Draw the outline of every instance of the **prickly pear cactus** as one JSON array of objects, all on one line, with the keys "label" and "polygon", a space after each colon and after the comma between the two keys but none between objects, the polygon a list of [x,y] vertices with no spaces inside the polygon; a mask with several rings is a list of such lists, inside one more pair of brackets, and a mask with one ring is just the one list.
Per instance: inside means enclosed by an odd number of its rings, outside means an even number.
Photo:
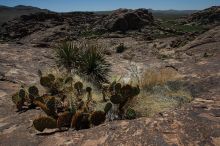
[{"label": "prickly pear cactus", "polygon": [[29,98],[32,103],[35,98],[39,97],[39,91],[37,87],[36,86],[32,86],[28,88]]},{"label": "prickly pear cactus", "polygon": [[71,124],[71,127],[77,129],[75,130],[86,129],[90,128],[89,114],[88,113],[84,113],[80,111],[77,111],[75,115],[73,116]]},{"label": "prickly pear cactus", "polygon": [[92,124],[95,126],[99,125],[103,123],[104,123],[106,118],[105,117],[105,112],[101,111],[96,111],[92,113],[91,118],[92,119],[90,119]]},{"label": "prickly pear cactus", "polygon": [[112,104],[110,102],[106,104],[104,109],[105,113],[108,113],[111,108],[112,108]]},{"label": "prickly pear cactus", "polygon": [[58,116],[56,112],[52,110],[49,109],[46,104],[42,103],[38,101],[33,102],[44,111],[47,115],[56,119]]},{"label": "prickly pear cactus", "polygon": [[122,100],[122,96],[120,95],[112,95],[110,99],[110,101],[114,104],[120,104]]},{"label": "prickly pear cactus", "polygon": [[38,118],[33,121],[33,125],[35,128],[37,130],[41,132],[43,132],[46,128],[48,129],[52,129],[57,128],[57,124],[56,120],[50,117],[40,117]]},{"label": "prickly pear cactus", "polygon": [[114,88],[116,94],[120,94],[121,92],[121,87],[122,87],[121,83],[116,83],[114,87]]},{"label": "prickly pear cactus", "polygon": [[55,81],[55,76],[52,74],[48,74],[47,76],[50,80],[51,82]]},{"label": "prickly pear cactus", "polygon": [[71,126],[71,122],[73,114],[74,113],[72,113],[68,111],[65,112],[60,114],[59,113],[57,120],[57,126],[60,130],[62,127],[70,127]]},{"label": "prickly pear cactus", "polygon": [[12,96],[12,100],[13,102],[16,106],[19,112],[20,111],[23,109],[23,108],[26,96],[26,93],[24,89],[20,89],[19,92],[18,92],[13,95]]},{"label": "prickly pear cactus", "polygon": [[26,97],[26,93],[24,89],[20,89],[18,94],[21,99],[24,99]]},{"label": "prickly pear cactus", "polygon": [[79,81],[74,84],[74,88],[77,90],[78,94],[79,95],[80,95],[83,88],[83,83]]},{"label": "prickly pear cactus", "polygon": [[121,93],[123,97],[128,98],[132,97],[133,93],[132,95],[132,86],[128,85],[126,85],[121,88]]},{"label": "prickly pear cactus", "polygon": [[46,104],[47,108],[51,111],[54,111],[55,113],[56,109],[56,101],[55,97],[51,96],[48,97],[49,99]]},{"label": "prickly pear cactus", "polygon": [[52,83],[50,78],[46,76],[45,77],[41,77],[40,80],[40,84],[44,87],[51,87],[51,85]]}]

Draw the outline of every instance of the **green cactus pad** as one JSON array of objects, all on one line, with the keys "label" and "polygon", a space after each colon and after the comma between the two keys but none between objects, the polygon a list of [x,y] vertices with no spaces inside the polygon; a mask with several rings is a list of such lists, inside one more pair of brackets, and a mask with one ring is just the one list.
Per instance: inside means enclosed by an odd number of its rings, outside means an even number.
[{"label": "green cactus pad", "polygon": [[41,77],[40,80],[40,84],[44,87],[50,87],[52,83],[49,77]]},{"label": "green cactus pad", "polygon": [[39,96],[35,98],[35,101],[38,101],[42,103],[45,103],[43,97]]},{"label": "green cactus pad", "polygon": [[131,109],[133,108],[128,108],[126,112],[125,117],[127,119],[135,119],[136,118],[136,114],[135,110]]},{"label": "green cactus pad", "polygon": [[51,96],[49,96],[49,100],[47,101],[46,105],[48,109],[55,112],[56,110],[56,102],[55,97]]},{"label": "green cactus pad", "polygon": [[92,88],[91,87],[87,87],[86,90],[87,92],[91,92],[92,90]]},{"label": "green cactus pad", "polygon": [[79,111],[78,110],[74,116],[73,116],[71,124],[71,127],[77,129],[75,130],[86,129],[90,128],[89,114],[87,113],[83,113]]},{"label": "green cactus pad", "polygon": [[106,104],[104,109],[105,113],[109,113],[107,112],[112,108],[112,104],[110,102]]},{"label": "green cactus pad", "polygon": [[56,119],[58,115],[57,114],[55,111],[49,109],[46,104],[42,103],[38,101],[35,101],[34,104],[35,104],[43,110],[47,115],[52,117]]},{"label": "green cactus pad", "polygon": [[136,87],[132,87],[132,92],[133,96],[137,96],[140,92],[140,88],[138,86]]},{"label": "green cactus pad", "polygon": [[120,104],[122,100],[122,97],[119,95],[113,95],[110,97],[110,101],[115,104]]},{"label": "green cactus pad", "polygon": [[55,81],[55,76],[53,74],[49,74],[47,75],[51,82]]},{"label": "green cactus pad", "polygon": [[28,90],[29,94],[30,94],[36,98],[38,95],[39,97],[39,91],[37,87],[35,86],[31,86],[31,88],[30,86]]},{"label": "green cactus pad", "polygon": [[50,117],[41,117],[39,118],[38,118],[33,121],[33,125],[35,128],[37,130],[41,132],[45,131],[43,130],[47,128],[48,129],[52,129],[57,128],[57,124],[56,120]]},{"label": "green cactus pad", "polygon": [[119,95],[122,85],[121,87],[121,83],[119,83],[115,84],[115,88],[114,86],[116,93],[118,93]]},{"label": "green cactus pad", "polygon": [[133,93],[132,90],[132,86],[131,86],[127,84],[128,85],[123,86],[121,89],[121,93],[123,97],[127,98],[132,97]]},{"label": "green cactus pad", "polygon": [[81,90],[83,87],[83,83],[79,81],[74,84],[74,88],[77,90]]},{"label": "green cactus pad", "polygon": [[104,123],[105,119],[106,119],[105,114],[105,112],[101,111],[96,111],[92,113],[91,118],[92,119],[90,119],[92,124],[96,126],[101,124]]},{"label": "green cactus pad", "polygon": [[57,81],[61,83],[65,82],[64,81],[64,79],[62,78],[57,78]]},{"label": "green cactus pad", "polygon": [[20,89],[18,94],[21,99],[24,99],[26,97],[26,93],[24,89]]},{"label": "green cactus pad", "polygon": [[58,128],[65,127],[70,127],[73,114],[70,112],[67,111],[63,113],[59,115],[58,114],[57,122],[57,126]]}]

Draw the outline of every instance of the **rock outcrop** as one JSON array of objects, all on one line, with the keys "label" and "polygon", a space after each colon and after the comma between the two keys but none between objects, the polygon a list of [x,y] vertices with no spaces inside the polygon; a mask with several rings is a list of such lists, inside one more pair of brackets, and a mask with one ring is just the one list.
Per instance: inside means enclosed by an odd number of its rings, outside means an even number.
[{"label": "rock outcrop", "polygon": [[117,10],[107,17],[106,18],[107,22],[106,20],[105,24],[106,22],[105,26],[108,30],[115,31],[119,31],[136,30],[141,29],[142,27],[146,25],[154,23],[153,22],[153,18],[152,13],[151,13],[146,9],[129,10],[127,9],[120,9],[118,10]]},{"label": "rock outcrop", "polygon": [[192,22],[204,25],[214,23],[220,23],[220,6],[214,6],[212,7],[207,9],[194,13],[189,17],[187,21],[190,22]]}]

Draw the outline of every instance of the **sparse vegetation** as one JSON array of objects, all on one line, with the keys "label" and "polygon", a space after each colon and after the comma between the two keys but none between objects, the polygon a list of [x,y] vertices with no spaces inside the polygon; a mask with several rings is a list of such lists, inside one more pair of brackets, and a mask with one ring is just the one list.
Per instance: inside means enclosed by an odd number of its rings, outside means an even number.
[{"label": "sparse vegetation", "polygon": [[[128,109],[126,105],[131,99],[139,94],[140,90],[138,86],[132,86],[128,84],[122,85],[119,83],[114,82],[108,85],[107,89],[101,93],[105,92],[105,95],[109,95],[107,100],[99,104],[106,104],[104,109],[104,106],[101,110],[97,110],[96,107],[99,103],[95,97],[93,100],[93,88],[76,79],[75,77],[67,76],[61,73],[56,74],[50,73],[45,73],[43,74],[40,70],[40,82],[42,86],[46,88],[46,93],[42,95],[39,95],[38,87],[34,86],[29,87],[27,92],[25,87],[23,87],[14,95],[12,97],[13,102],[15,103],[19,111],[23,111],[25,106],[34,105],[32,108],[39,107],[44,111],[47,116],[42,116],[37,118],[33,121],[33,125],[35,129],[41,132],[45,129],[52,129],[57,128],[61,129],[65,127],[71,127],[77,130],[90,128],[92,126],[96,126],[102,123],[106,120],[114,120],[127,118],[128,119],[133,119],[135,115],[135,111]],[[110,99],[111,102],[105,102]],[[100,92],[99,90],[94,92]]]},{"label": "sparse vegetation", "polygon": [[85,81],[82,80],[75,75],[73,76],[57,71],[43,73],[39,70],[40,84],[45,88],[46,93],[42,95],[39,94],[39,89],[35,86],[31,86],[27,89],[23,87],[14,95],[12,97],[13,102],[17,105],[18,111],[22,111],[29,108],[40,107],[44,111],[47,116],[40,116],[33,121],[33,125],[35,129],[41,132],[45,129],[53,129],[57,128],[62,130],[64,128],[73,128],[77,130],[90,128],[90,127],[99,125],[106,121],[125,119],[134,119],[141,116],[152,116],[157,113],[167,110],[173,107],[178,107],[191,100],[191,95],[183,89],[183,84],[177,80],[179,76],[174,70],[165,68],[167,69],[162,69],[158,72],[155,70],[148,70],[143,74],[141,82],[135,82],[140,85],[125,84],[114,81],[109,84],[104,84],[102,89],[96,89]]},{"label": "sparse vegetation", "polygon": [[181,75],[180,75],[174,70],[170,68],[167,68],[159,70],[151,69],[146,70],[142,77],[141,78],[141,91],[139,95],[132,100],[129,105],[131,108],[135,110],[138,116],[145,116],[150,117],[160,112],[163,112],[173,108],[181,106],[186,103],[190,102],[192,99],[192,97],[189,91],[184,88],[184,84],[181,80]]},{"label": "sparse vegetation", "polygon": [[72,70],[76,73],[90,81],[100,86],[103,82],[104,83],[108,82],[108,78],[110,70],[110,65],[106,60],[104,53],[103,53],[101,48],[96,44],[88,43],[83,42],[78,44],[74,44],[70,42],[65,42],[57,46],[55,49],[57,59],[59,64],[65,67],[69,72]]}]

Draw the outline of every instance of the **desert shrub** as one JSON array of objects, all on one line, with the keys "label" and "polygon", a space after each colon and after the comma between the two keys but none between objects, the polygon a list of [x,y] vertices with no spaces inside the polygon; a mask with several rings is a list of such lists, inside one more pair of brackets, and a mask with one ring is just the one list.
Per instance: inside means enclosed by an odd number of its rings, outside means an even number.
[{"label": "desert shrub", "polygon": [[63,66],[68,70],[71,71],[71,69],[74,69],[75,73],[76,73],[97,84],[98,85],[102,84],[100,83],[108,82],[108,75],[110,71],[110,65],[106,60],[105,56],[101,49],[97,44],[93,44],[88,42],[84,42],[73,45],[75,44],[71,43],[65,42],[57,46],[55,49],[57,59],[59,64]]},{"label": "desert shrub", "polygon": [[122,53],[128,48],[123,44],[125,43],[122,43],[116,47],[116,53]]}]

